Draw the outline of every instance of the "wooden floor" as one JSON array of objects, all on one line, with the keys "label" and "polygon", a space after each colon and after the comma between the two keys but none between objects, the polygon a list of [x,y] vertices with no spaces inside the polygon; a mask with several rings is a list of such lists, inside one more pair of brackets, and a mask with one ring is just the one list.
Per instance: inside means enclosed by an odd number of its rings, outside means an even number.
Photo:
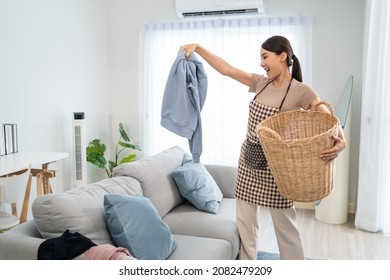
[{"label": "wooden floor", "polygon": [[[385,236],[380,233],[371,233],[355,229],[353,215],[346,224],[338,225],[326,224],[315,219],[315,210],[297,209],[298,219],[298,224],[301,234],[306,257],[323,260],[390,260],[390,236]],[[260,239],[259,250],[275,253],[279,252],[270,215],[267,209],[261,209],[260,228]]]}]

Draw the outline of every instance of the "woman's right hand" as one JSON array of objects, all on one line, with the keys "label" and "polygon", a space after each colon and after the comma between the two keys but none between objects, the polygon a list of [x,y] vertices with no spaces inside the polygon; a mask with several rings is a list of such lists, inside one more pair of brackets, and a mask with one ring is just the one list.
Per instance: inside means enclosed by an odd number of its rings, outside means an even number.
[{"label": "woman's right hand", "polygon": [[184,50],[186,51],[185,57],[188,58],[192,52],[193,53],[195,51],[198,45],[196,44],[189,44],[185,45],[182,45],[179,50],[178,53],[179,53]]},{"label": "woman's right hand", "polygon": [[185,58],[188,59],[191,54],[195,52],[199,55],[212,67],[221,74],[230,77],[247,86],[249,86],[251,82],[251,74],[243,71],[234,67],[233,67],[220,57],[212,53],[206,49],[202,45],[196,44],[188,44],[180,46],[179,52],[185,50]]}]

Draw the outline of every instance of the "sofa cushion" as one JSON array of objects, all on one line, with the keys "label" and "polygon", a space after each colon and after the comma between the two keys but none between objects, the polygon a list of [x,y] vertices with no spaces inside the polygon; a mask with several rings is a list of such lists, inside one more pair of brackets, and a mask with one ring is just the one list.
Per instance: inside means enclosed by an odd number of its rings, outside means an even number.
[{"label": "sofa cushion", "polygon": [[200,210],[215,214],[218,212],[219,207],[219,203],[222,199],[223,195],[216,183],[203,164],[199,163],[189,162],[173,171],[172,175],[182,196],[189,200],[194,206]]},{"label": "sofa cushion", "polygon": [[231,256],[232,248],[231,243],[227,241],[222,239],[208,238],[186,235],[179,235],[173,234],[178,243],[176,248],[173,253],[169,256],[168,260],[232,260]]},{"label": "sofa cushion", "polygon": [[55,193],[42,196],[35,199],[32,205],[32,214],[39,232],[46,239],[60,236],[68,229],[73,232],[78,232],[87,237],[97,244],[114,244],[108,231],[105,219],[104,206],[104,195],[108,193],[127,194],[142,194],[142,190],[138,181],[133,178],[125,177],[117,177],[115,178],[105,179],[96,183],[83,187],[76,188],[62,193]]},{"label": "sofa cushion", "polygon": [[146,157],[136,161],[119,165],[113,171],[113,176],[129,176],[135,178],[140,182],[144,196],[150,199],[158,211],[161,217],[165,215],[172,209],[184,202],[184,198],[181,195],[171,175],[172,171],[182,165],[183,159],[185,152],[182,148],[176,146],[162,152],[154,156]]},{"label": "sofa cushion", "polygon": [[221,201],[218,213],[216,215],[201,211],[198,210],[189,203],[185,203],[175,208],[163,218],[164,222],[168,225],[171,231],[175,235],[188,235],[200,237],[219,239],[223,239],[231,244],[231,258],[235,259],[238,254],[240,241],[236,221],[236,199],[225,198]]},{"label": "sofa cushion", "polygon": [[149,199],[145,197],[136,195],[128,196],[130,195],[106,194],[104,200],[104,204],[107,224],[111,235],[114,241],[117,246],[127,248],[135,258],[142,260],[164,260],[170,256],[175,249],[177,244],[175,239],[171,233],[168,226],[162,221],[159,214]]}]

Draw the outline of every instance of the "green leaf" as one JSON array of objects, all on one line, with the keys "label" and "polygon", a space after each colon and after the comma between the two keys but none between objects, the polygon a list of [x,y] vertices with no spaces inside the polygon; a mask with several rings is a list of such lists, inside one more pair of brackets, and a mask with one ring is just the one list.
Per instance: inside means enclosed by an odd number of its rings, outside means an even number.
[{"label": "green leaf", "polygon": [[105,158],[99,155],[95,154],[89,154],[87,157],[87,161],[99,167],[100,168],[104,168],[106,164],[107,163]]},{"label": "green leaf", "polygon": [[134,150],[138,150],[141,151],[141,150],[140,146],[129,143],[121,142],[118,143],[118,144],[123,147],[128,148],[130,148]]},{"label": "green leaf", "polygon": [[121,124],[123,123],[119,123],[119,131],[122,138],[127,142],[131,141],[130,140],[129,136],[128,135],[124,129],[123,125]]},{"label": "green leaf", "polygon": [[87,149],[87,154],[95,154],[104,155],[106,148],[105,144],[102,143],[101,144],[99,139],[94,139],[94,140],[90,142],[86,149]]},{"label": "green leaf", "polygon": [[128,162],[132,162],[136,160],[137,156],[136,154],[130,154],[130,155],[122,159],[119,164],[127,163]]},{"label": "green leaf", "polygon": [[100,168],[104,168],[107,163],[106,159],[105,159],[104,155],[106,148],[106,147],[102,142],[101,144],[99,139],[94,139],[94,140],[90,142],[86,149],[87,159],[87,161],[99,167]]}]

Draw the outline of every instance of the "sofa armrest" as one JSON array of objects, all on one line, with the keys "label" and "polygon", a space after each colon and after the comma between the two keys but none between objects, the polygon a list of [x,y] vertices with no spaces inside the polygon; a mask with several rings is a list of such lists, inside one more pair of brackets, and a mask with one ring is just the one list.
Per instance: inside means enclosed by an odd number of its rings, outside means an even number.
[{"label": "sofa armrest", "polygon": [[17,226],[9,230],[4,233],[5,235],[9,234],[21,236],[29,236],[38,238],[42,239],[42,237],[38,230],[38,229],[34,220],[32,219],[24,223],[20,224]]},{"label": "sofa armrest", "polygon": [[4,233],[0,234],[0,260],[37,260],[37,255],[38,249],[41,243],[45,240],[40,235],[33,220],[30,220]]},{"label": "sofa armrest", "polygon": [[220,189],[222,193],[224,198],[234,198],[234,194],[236,178],[237,174],[237,167],[221,165],[217,165],[207,164],[205,166],[208,171],[216,182]]}]

